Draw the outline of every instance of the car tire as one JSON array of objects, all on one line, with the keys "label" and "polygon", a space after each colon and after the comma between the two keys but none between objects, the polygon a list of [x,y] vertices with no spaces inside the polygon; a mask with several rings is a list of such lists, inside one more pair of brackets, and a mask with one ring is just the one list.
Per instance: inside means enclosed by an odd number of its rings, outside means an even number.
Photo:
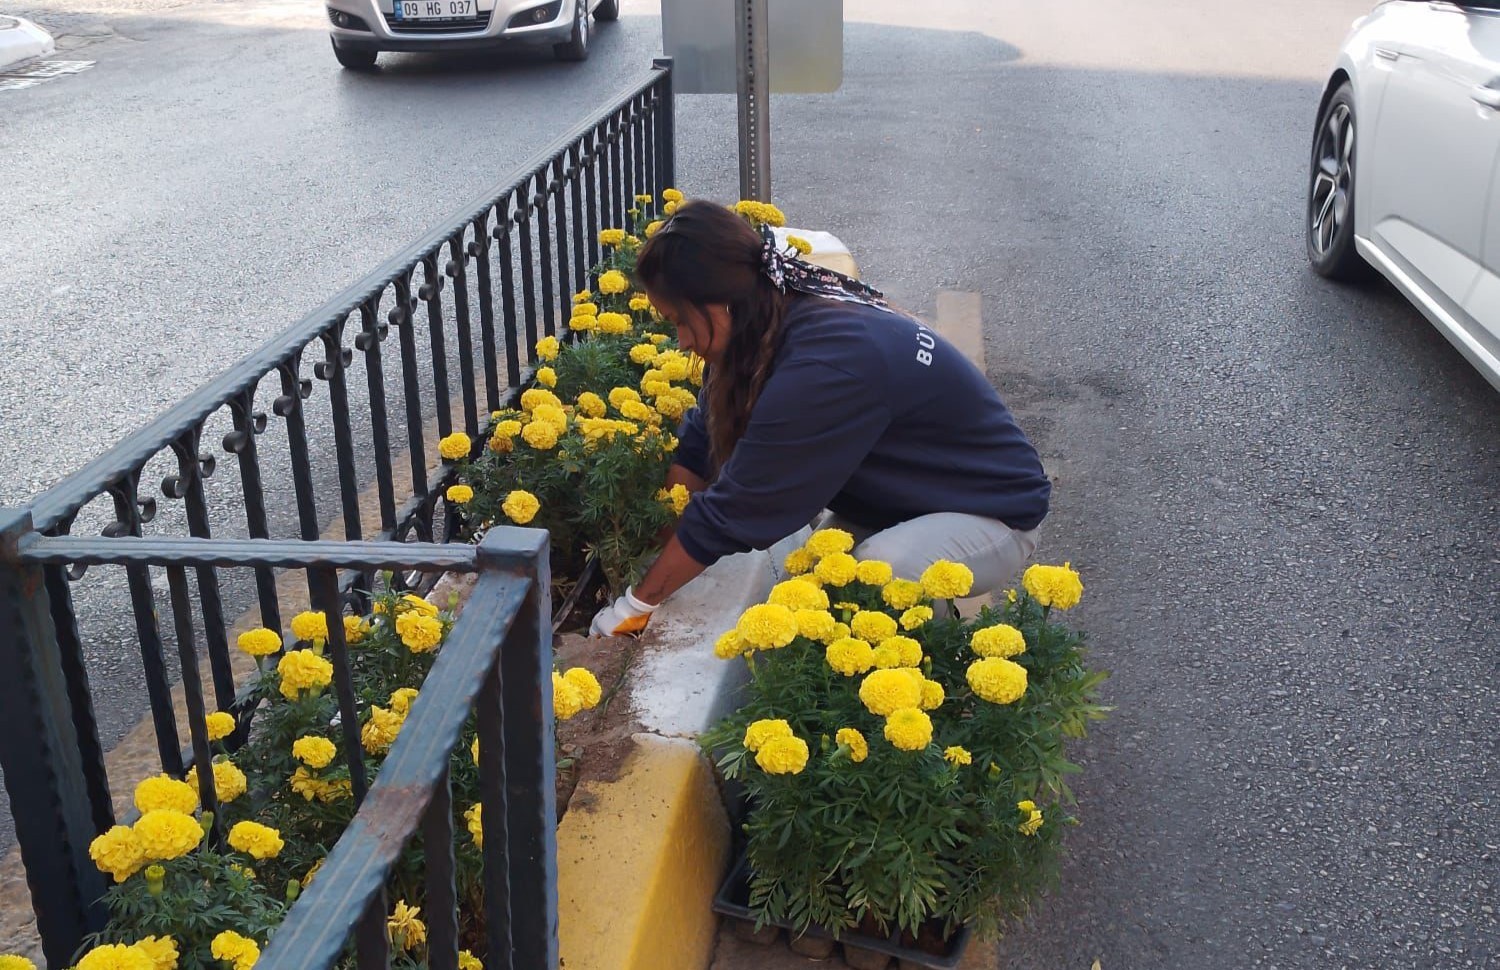
[{"label": "car tire", "polygon": [[554,45],[554,53],[556,58],[561,61],[580,62],[587,59],[589,48],[589,23],[588,0],[575,0],[575,10],[571,37],[567,42]]},{"label": "car tire", "polygon": [[594,16],[597,21],[606,22],[612,22],[617,20],[619,16],[619,0],[602,0],[595,9]]},{"label": "car tire", "polygon": [[343,48],[331,41],[336,58],[343,68],[355,71],[372,71],[376,66],[378,55],[377,51],[348,48]]},{"label": "car tire", "polygon": [[1363,280],[1371,276],[1371,268],[1358,253],[1355,243],[1355,154],[1357,147],[1357,118],[1351,84],[1346,81],[1333,93],[1320,113],[1310,159],[1306,237],[1308,258],[1314,271],[1327,278],[1345,281]]}]

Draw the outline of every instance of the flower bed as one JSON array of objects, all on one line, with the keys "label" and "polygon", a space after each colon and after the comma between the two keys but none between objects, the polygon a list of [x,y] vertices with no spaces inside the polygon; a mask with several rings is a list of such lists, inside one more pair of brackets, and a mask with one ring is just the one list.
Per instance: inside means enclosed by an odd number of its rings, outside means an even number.
[{"label": "flower bed", "polygon": [[726,777],[743,782],[748,792],[748,910],[757,922],[809,932],[900,941],[917,955],[939,953],[961,926],[993,935],[1007,918],[1021,914],[1054,875],[1063,829],[1073,824],[1066,741],[1084,736],[1088,722],[1105,715],[1093,696],[1106,675],[1086,668],[1081,637],[1058,622],[1058,612],[1076,605],[1083,587],[1069,566],[1031,566],[1000,608],[986,607],[970,620],[958,617],[952,600],[968,594],[973,577],[962,564],[938,562],[917,580],[893,577],[888,564],[853,559],[851,535],[824,529],[786,559],[792,578],[775,586],[766,603],[753,607],[717,642],[718,655],[750,665],[746,705],[703,737]]}]

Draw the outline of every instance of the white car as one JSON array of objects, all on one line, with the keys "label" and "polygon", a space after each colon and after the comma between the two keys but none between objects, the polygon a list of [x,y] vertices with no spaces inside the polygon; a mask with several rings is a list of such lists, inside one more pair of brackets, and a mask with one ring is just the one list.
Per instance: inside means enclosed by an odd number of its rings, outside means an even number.
[{"label": "white car", "polygon": [[1313,268],[1323,276],[1348,280],[1378,269],[1420,309],[1496,388],[1500,390],[1500,0],[1386,0],[1354,23],[1320,103],[1312,153],[1308,205],[1307,249]]},{"label": "white car", "polygon": [[340,64],[352,70],[370,70],[382,51],[422,52],[487,49],[512,44],[550,44],[559,60],[581,61],[587,58],[590,35],[590,14],[599,21],[613,21],[619,17],[619,0],[326,0],[333,49]]}]

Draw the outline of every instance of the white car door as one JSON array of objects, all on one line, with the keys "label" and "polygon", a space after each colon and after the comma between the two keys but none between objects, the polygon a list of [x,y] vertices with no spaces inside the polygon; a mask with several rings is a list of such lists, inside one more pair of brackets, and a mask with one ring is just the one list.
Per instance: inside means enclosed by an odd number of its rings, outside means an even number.
[{"label": "white car door", "polygon": [[[1479,279],[1463,308],[1483,329],[1471,335],[1491,357],[1493,371],[1500,371],[1500,162],[1497,162],[1492,175]],[[1500,9],[1491,12],[1471,11],[1476,41],[1490,61],[1500,61]],[[1476,89],[1474,95],[1494,123],[1500,124],[1500,70],[1480,89]],[[1500,2],[1488,5],[1500,8]]]},{"label": "white car door", "polygon": [[1468,300],[1479,277],[1488,198],[1500,145],[1500,53],[1496,13],[1494,0],[1471,4],[1399,0],[1382,9],[1383,38],[1375,41],[1375,57],[1390,63],[1391,72],[1373,132],[1373,142],[1358,149],[1367,178],[1358,205],[1370,205],[1370,239],[1405,270],[1419,275],[1425,287],[1454,312]]}]

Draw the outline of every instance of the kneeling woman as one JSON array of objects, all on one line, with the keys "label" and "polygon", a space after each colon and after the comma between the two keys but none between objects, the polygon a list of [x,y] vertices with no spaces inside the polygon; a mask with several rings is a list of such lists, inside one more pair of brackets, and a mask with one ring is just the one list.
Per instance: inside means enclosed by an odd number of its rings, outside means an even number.
[{"label": "kneeling woman", "polygon": [[656,607],[723,555],[769,547],[827,512],[821,525],[841,527],[856,536],[855,558],[888,561],[898,577],[915,578],[939,558],[965,563],[974,573],[974,595],[998,589],[1013,578],[1035,550],[1038,526],[1047,513],[1050,487],[1037,453],[981,370],[918,321],[890,309],[877,292],[838,274],[782,256],[769,229],[758,231],[717,203],[695,202],[683,205],[641,249],[635,274],[658,311],[677,328],[679,346],[704,358],[708,366],[699,405],[685,416],[667,486],[682,483],[694,494],[672,536],[639,583],[596,617],[591,632],[603,636],[640,631]]}]

